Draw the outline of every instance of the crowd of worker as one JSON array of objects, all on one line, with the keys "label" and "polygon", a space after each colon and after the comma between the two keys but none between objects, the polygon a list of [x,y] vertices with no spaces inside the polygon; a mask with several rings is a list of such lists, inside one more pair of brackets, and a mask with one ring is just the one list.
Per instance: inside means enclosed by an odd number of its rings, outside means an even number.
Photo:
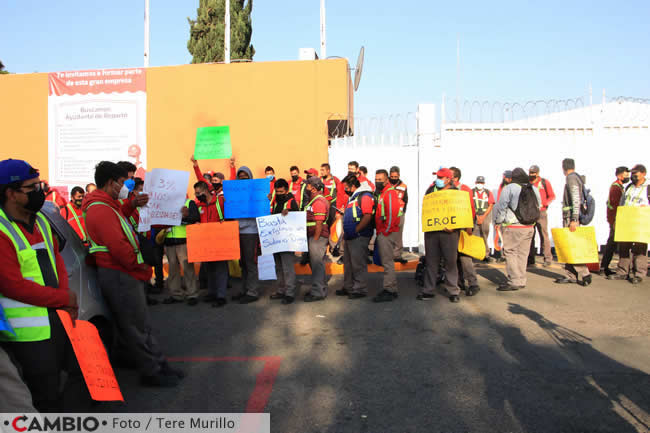
[{"label": "crowd of worker", "polygon": [[[147,305],[156,302],[146,294],[167,288],[169,293],[162,303],[197,305],[202,288],[207,293],[202,300],[217,308],[228,304],[229,266],[228,261],[202,262],[198,276],[187,256],[187,225],[225,221],[224,174],[203,171],[192,157],[195,174],[194,197],[188,197],[182,209],[182,223],[175,227],[153,227],[149,233],[138,233],[139,208],[148,204],[143,179],[135,177],[136,167],[128,162],[100,162],[95,169],[94,183],[71,189],[69,202],[42,181],[37,170],[23,160],[0,161],[0,252],[5,263],[0,269],[0,304],[14,332],[0,331],[0,391],[5,396],[4,411],[82,412],[89,399],[78,365],[56,310],[66,310],[74,321],[78,314],[77,295],[69,288],[65,264],[59,252],[57,237],[40,211],[46,199],[54,203],[88,249],[88,264],[96,267],[99,287],[113,318],[119,343],[140,373],[143,386],[176,386],[185,374],[168,364],[151,329]],[[372,181],[364,167],[352,160],[343,179],[333,177],[329,163],[303,171],[292,165],[289,179],[277,178],[273,167],[266,167],[264,175],[270,180],[270,214],[306,213],[308,250],[300,259],[295,252],[275,253],[277,284],[270,298],[291,305],[299,296],[295,263],[311,266],[310,288],[302,298],[304,302],[324,301],[329,293],[325,257],[339,259],[344,266],[343,284],[334,294],[353,300],[368,296],[368,265],[372,255],[383,268],[383,280],[372,301],[393,302],[399,294],[395,263],[404,263],[402,237],[409,196],[398,166],[377,170]],[[426,232],[421,287],[416,299],[425,301],[433,298],[438,287],[453,304],[459,302],[461,293],[472,297],[480,291],[475,270],[476,260],[458,252],[460,231],[484,238],[487,264],[494,260],[487,240],[492,225],[505,266],[506,282],[496,289],[502,292],[525,289],[527,266],[536,262],[535,231],[539,231],[544,266],[550,266],[553,259],[548,232],[547,208],[556,197],[550,182],[540,176],[540,167],[532,166],[527,172],[520,167],[505,171],[496,198],[486,186],[485,176],[477,177],[473,188],[461,183],[461,169],[454,167],[438,169],[426,195],[451,190],[466,191],[474,222],[474,227]],[[640,283],[647,271],[647,244],[613,242],[617,206],[649,206],[650,190],[644,165],[636,164],[631,170],[619,166],[609,194],[607,217],[611,230],[600,269],[607,278]],[[260,249],[256,218],[239,218],[241,289],[229,298],[243,305],[258,301],[261,295],[257,264]],[[575,232],[587,210],[588,194],[571,158],[561,162],[566,179],[562,200],[563,226]],[[593,281],[586,264],[565,264],[566,275],[554,282],[587,286]],[[246,165],[237,168],[232,158],[228,180],[253,180],[253,172]],[[608,267],[617,248],[620,258],[615,272]],[[60,392],[60,370],[68,371],[64,393]],[[167,256],[168,276],[165,285],[162,255]]]}]

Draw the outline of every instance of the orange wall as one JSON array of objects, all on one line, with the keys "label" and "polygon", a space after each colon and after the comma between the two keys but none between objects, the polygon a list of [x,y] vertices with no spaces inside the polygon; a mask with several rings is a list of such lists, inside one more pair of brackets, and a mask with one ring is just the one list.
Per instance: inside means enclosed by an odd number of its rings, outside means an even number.
[{"label": "orange wall", "polygon": [[[317,167],[328,160],[327,135],[327,120],[347,118],[349,77],[347,60],[341,59],[333,60],[190,65],[149,68],[147,74],[147,167],[191,170],[189,159],[193,151],[196,128],[204,126],[229,125],[237,165],[248,165],[256,176],[262,176],[265,165],[273,165],[279,177],[289,176],[289,166],[296,164],[302,169]],[[25,159],[41,170],[42,178],[47,178],[47,105],[48,89],[47,74],[0,75],[0,129],[2,136],[0,159],[11,158]],[[227,177],[227,160],[199,161],[203,170],[223,171]]]}]

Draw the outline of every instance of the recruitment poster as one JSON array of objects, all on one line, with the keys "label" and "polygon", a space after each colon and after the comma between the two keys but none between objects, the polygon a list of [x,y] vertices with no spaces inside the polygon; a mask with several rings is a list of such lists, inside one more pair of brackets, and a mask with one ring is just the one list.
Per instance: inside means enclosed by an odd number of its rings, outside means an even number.
[{"label": "recruitment poster", "polygon": [[100,161],[130,161],[137,166],[136,176],[144,178],[146,166],[146,73],[144,68],[128,68],[124,69],[106,69],[49,73],[48,122],[49,181],[50,185],[83,186],[94,181],[94,167]]}]

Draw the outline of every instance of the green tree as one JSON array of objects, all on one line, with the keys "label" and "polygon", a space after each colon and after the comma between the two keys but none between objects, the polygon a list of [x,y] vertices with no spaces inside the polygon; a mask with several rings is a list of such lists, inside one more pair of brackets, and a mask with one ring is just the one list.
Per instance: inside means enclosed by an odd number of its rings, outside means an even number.
[{"label": "green tree", "polygon": [[9,72],[5,70],[5,67],[1,60],[0,63],[0,74],[8,74]]},{"label": "green tree", "polygon": [[[190,27],[190,38],[187,45],[189,51],[193,57],[191,63],[224,62],[224,41],[225,29],[224,25],[225,7],[225,0],[200,0],[196,20],[188,19]],[[252,29],[251,17],[252,5],[252,0],[230,0],[231,24],[231,59],[247,59],[252,60],[255,53],[254,47],[251,43]]]}]

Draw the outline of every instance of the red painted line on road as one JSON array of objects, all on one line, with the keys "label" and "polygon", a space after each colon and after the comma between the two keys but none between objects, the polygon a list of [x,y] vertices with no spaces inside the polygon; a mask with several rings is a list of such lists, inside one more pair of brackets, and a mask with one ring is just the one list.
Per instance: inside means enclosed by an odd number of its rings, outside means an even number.
[{"label": "red painted line on road", "polygon": [[269,357],[172,357],[167,360],[171,362],[233,362],[256,361],[263,361],[264,365],[262,371],[257,375],[255,387],[248,400],[245,413],[262,413],[267,404],[271,394],[273,386],[281,365],[283,357]]}]

